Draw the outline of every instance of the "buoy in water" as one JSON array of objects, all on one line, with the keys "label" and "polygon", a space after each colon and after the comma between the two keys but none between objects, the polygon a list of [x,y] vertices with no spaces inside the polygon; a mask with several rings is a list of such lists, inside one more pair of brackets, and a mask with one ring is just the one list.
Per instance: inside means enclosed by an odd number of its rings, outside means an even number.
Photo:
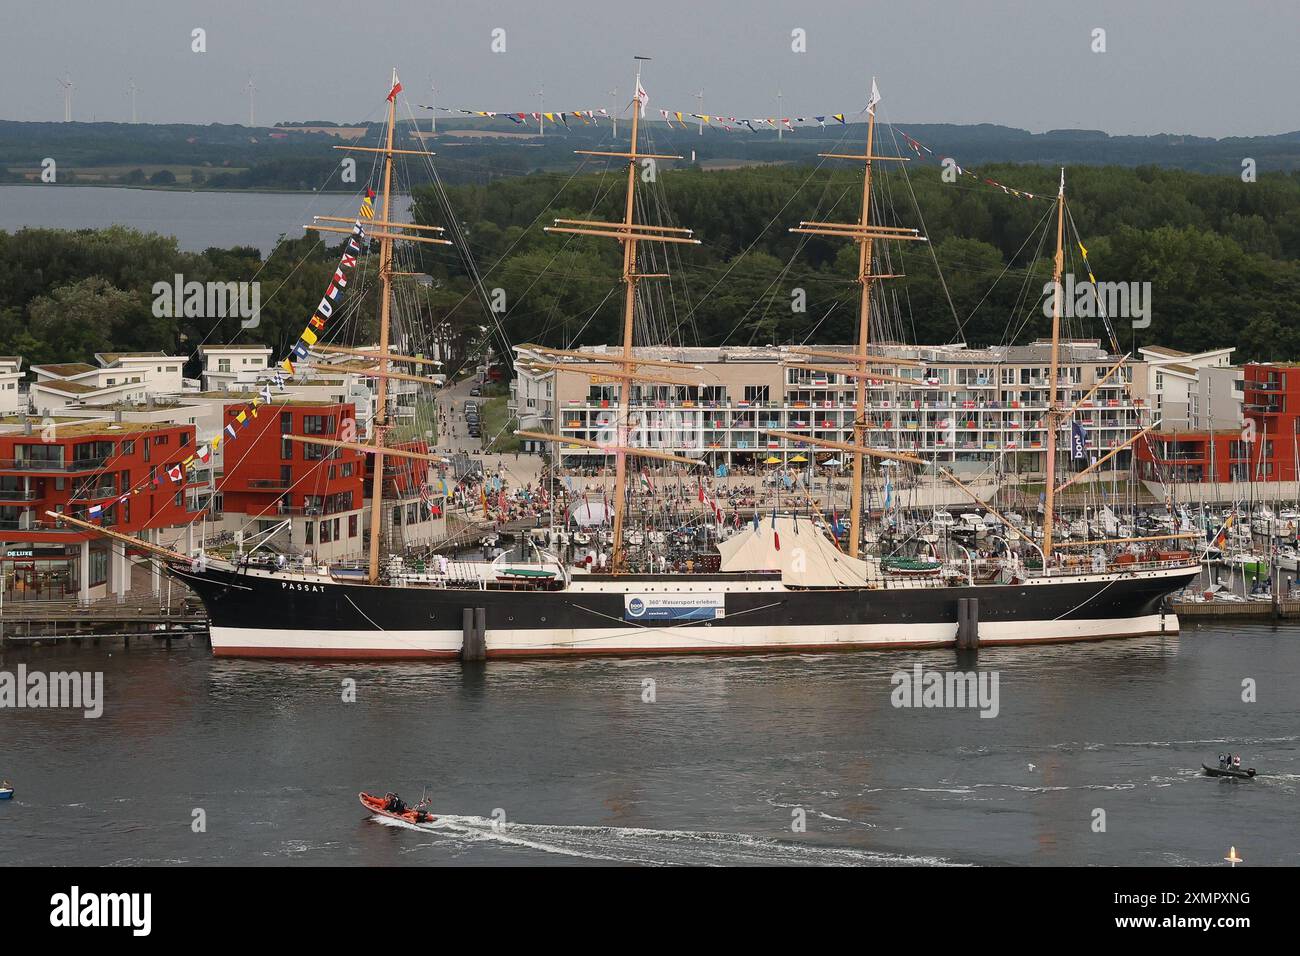
[{"label": "buoy in water", "polygon": [[1224,858],[1224,860],[1231,863],[1235,869],[1237,863],[1244,862],[1244,858],[1239,856],[1234,846],[1230,847],[1229,855]]}]

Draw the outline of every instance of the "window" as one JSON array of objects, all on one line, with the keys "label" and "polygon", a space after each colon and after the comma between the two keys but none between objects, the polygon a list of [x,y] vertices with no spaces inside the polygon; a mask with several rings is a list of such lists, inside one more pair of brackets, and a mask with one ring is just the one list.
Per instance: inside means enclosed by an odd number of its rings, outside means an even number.
[{"label": "window", "polygon": [[744,391],[744,400],[748,402],[767,402],[770,400],[769,393],[769,386],[745,386]]},{"label": "window", "polygon": [[335,430],[333,416],[307,415],[303,417],[303,435],[332,435]]},{"label": "window", "polygon": [[183,448],[190,444],[190,436],[188,432],[182,432],[180,436],[180,444]]},{"label": "window", "polygon": [[89,554],[88,585],[94,586],[106,583],[108,579],[109,559],[109,550],[91,550]]},{"label": "window", "polygon": [[308,545],[314,545],[314,535],[315,521],[307,521],[305,524],[305,543]]},{"label": "window", "polygon": [[348,517],[348,534],[349,538],[356,538],[358,531],[358,516],[354,514]]},{"label": "window", "polygon": [[135,440],[125,440],[123,443],[122,453],[124,456],[129,455],[133,455],[135,452]]},{"label": "window", "polygon": [[42,444],[38,445],[15,445],[15,458],[18,464],[32,464],[38,467],[42,465],[60,467],[64,462],[64,446],[55,444]]},{"label": "window", "polygon": [[331,523],[328,519],[320,522],[320,535],[319,539],[321,544],[325,544],[331,542]]},{"label": "window", "polygon": [[231,372],[231,361],[227,358],[218,359],[218,372]]},{"label": "window", "polygon": [[155,436],[153,444],[156,446],[168,445],[169,441],[169,436],[166,434]]}]

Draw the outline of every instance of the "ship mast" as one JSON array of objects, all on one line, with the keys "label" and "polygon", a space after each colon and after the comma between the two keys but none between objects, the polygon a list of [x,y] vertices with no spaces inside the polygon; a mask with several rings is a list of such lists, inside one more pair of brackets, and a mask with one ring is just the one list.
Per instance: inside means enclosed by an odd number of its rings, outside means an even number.
[{"label": "ship mast", "polygon": [[[380,541],[382,528],[383,444],[389,427],[387,406],[388,378],[380,375],[377,380],[372,442],[376,449],[371,464],[372,470],[371,511],[368,576],[371,584],[377,583],[379,578]],[[379,353],[386,356],[389,352],[392,264],[392,237],[386,233],[380,238],[380,266],[381,296],[379,338]],[[390,95],[386,136],[383,181],[381,192],[381,222],[390,222],[391,185],[396,96]],[[394,89],[398,82],[396,70],[393,70]]]},{"label": "ship mast", "polygon": [[1045,421],[1047,430],[1045,504],[1043,528],[1043,553],[1045,561],[1044,573],[1050,573],[1045,564],[1052,554],[1055,493],[1057,430],[1061,416],[1058,406],[1057,380],[1059,372],[1059,350],[1061,310],[1063,293],[1061,284],[1064,258],[1063,246],[1064,232],[1064,170],[1062,167],[1058,195],[1058,208],[1056,244],[1053,271],[1053,292],[1051,362],[1049,388],[1049,401]]},{"label": "ship mast", "polygon": [[[865,162],[860,216],[856,223],[804,222],[790,232],[853,239],[859,246],[859,262],[857,280],[860,286],[859,321],[857,348],[853,354],[835,353],[835,357],[854,362],[856,368],[849,370],[821,368],[856,378],[856,398],[854,410],[852,453],[853,471],[851,494],[848,554],[853,557],[858,556],[861,534],[864,458],[863,452],[868,378],[914,384],[913,380],[870,373],[869,362],[887,360],[881,355],[869,356],[872,284],[877,280],[901,277],[873,272],[873,242],[877,239],[924,241],[918,230],[878,226],[871,224],[871,193],[872,163],[877,160],[907,162],[907,157],[874,155],[875,105],[879,98],[873,77],[871,96],[868,105],[868,125],[865,153],[860,155],[828,153],[819,157],[856,160]],[[814,350],[795,350],[804,354],[819,354]],[[810,364],[790,367],[819,368]]]},{"label": "ship mast", "polygon": [[[616,423],[617,433],[616,446],[607,449],[615,454],[615,480],[612,537],[611,571],[619,574],[624,564],[622,533],[626,509],[627,455],[639,452],[630,446],[631,389],[634,381],[649,381],[680,385],[690,385],[685,381],[638,373],[636,367],[644,365],[675,368],[690,367],[659,361],[640,361],[633,357],[636,294],[639,279],[665,277],[661,274],[642,274],[637,271],[637,243],[647,241],[698,244],[689,229],[649,225],[635,222],[635,202],[638,162],[643,160],[678,159],[683,157],[639,152],[639,121],[645,95],[641,82],[641,62],[650,58],[637,56],[638,65],[633,103],[630,148],[628,152],[574,151],[582,155],[622,158],[628,160],[625,208],[622,220],[615,223],[581,220],[556,220],[557,225],[545,229],[551,232],[614,238],[623,243],[622,281],[625,289],[621,355],[604,361],[621,366],[621,371],[602,371],[602,375],[618,380],[620,393]],[[651,456],[696,465],[693,460],[659,454]],[[538,365],[543,369],[573,371],[571,365]],[[527,437],[545,437],[572,442],[562,436],[545,436],[517,431]]]},{"label": "ship mast", "polygon": [[[310,442],[369,453],[373,456],[368,577],[371,584],[378,583],[383,509],[383,487],[384,441],[390,426],[388,419],[388,378],[434,385],[439,384],[432,378],[394,371],[389,368],[390,361],[430,365],[430,360],[391,353],[390,347],[392,282],[394,276],[407,274],[393,271],[393,243],[397,241],[450,245],[450,240],[414,234],[410,231],[444,232],[442,227],[395,222],[390,218],[394,155],[405,154],[432,157],[431,152],[394,148],[396,97],[401,85],[395,68],[392,73],[385,144],[382,148],[355,146],[334,146],[342,150],[384,154],[379,218],[367,222],[366,236],[380,241],[380,311],[378,353],[333,346],[318,345],[315,351],[357,355],[376,361],[374,366],[339,366],[339,370],[376,378],[376,408],[369,442]],[[341,226],[320,225],[320,222],[342,222],[341,218],[317,216],[313,225],[303,227],[318,231],[351,234],[354,230]],[[425,457],[435,461],[437,456],[419,456],[392,451],[401,457]]]}]

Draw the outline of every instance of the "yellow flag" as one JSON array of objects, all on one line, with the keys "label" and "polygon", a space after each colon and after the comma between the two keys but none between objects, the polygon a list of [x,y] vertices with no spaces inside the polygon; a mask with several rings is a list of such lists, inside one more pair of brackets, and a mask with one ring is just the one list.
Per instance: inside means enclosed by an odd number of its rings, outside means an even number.
[{"label": "yellow flag", "polygon": [[301,339],[309,345],[315,344],[318,338],[316,332],[309,326],[302,332]]}]

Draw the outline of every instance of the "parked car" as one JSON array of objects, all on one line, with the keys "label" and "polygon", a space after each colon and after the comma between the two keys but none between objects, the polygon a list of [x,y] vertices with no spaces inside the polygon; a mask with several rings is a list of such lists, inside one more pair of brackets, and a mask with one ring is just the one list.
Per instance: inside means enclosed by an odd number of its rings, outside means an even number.
[{"label": "parked car", "polygon": [[476,385],[471,388],[470,393],[471,396],[481,396],[482,392],[480,386]]}]

